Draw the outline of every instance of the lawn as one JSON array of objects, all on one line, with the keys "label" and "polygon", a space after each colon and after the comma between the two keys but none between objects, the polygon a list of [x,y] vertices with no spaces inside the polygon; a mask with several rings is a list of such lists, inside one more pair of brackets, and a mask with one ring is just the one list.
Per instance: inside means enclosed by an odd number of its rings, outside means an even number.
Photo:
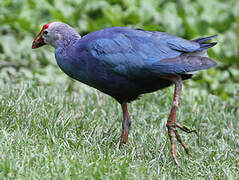
[{"label": "lawn", "polygon": [[130,105],[129,109],[133,122],[128,142],[122,149],[118,149],[121,130],[122,113],[119,105],[115,100],[93,89],[79,83],[72,88],[65,84],[46,85],[33,80],[17,82],[9,81],[0,87],[0,179],[183,179],[239,179],[239,124],[238,95],[230,101],[224,101],[215,95],[200,95],[200,89],[196,91],[184,86],[177,118],[178,122],[201,130],[199,138],[194,134],[190,134],[180,131],[183,139],[190,148],[191,156],[187,156],[181,147],[179,147],[178,159],[180,163],[179,167],[175,166],[171,157],[166,125],[172,99],[173,87],[158,92],[145,95]]}]

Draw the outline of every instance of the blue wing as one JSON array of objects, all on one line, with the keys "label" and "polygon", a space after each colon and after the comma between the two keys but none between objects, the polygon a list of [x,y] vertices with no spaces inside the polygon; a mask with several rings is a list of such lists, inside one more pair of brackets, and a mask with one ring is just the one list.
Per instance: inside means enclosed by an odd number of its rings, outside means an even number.
[{"label": "blue wing", "polygon": [[213,43],[203,43],[209,38],[200,38],[193,41],[186,40],[179,37],[160,32],[139,30],[135,29],[118,27],[114,27],[95,32],[86,36],[93,38],[89,41],[87,48],[93,57],[101,61],[114,71],[114,72],[131,77],[141,77],[147,74],[154,73],[158,75],[169,74],[177,74],[205,69],[216,65],[214,60],[197,56],[185,56],[185,54],[199,52],[197,51],[202,51],[214,45]]}]

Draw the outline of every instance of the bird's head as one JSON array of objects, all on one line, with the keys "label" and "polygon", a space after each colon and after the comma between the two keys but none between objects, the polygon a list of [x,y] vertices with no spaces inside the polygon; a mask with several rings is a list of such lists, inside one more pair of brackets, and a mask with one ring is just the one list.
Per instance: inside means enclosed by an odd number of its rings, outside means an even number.
[{"label": "bird's head", "polygon": [[32,49],[38,48],[46,44],[48,44],[56,48],[58,45],[65,44],[71,40],[71,39],[76,37],[79,38],[80,36],[75,30],[68,25],[64,23],[58,22],[54,22],[46,24],[45,24],[42,28],[40,32],[34,40],[32,44]]}]

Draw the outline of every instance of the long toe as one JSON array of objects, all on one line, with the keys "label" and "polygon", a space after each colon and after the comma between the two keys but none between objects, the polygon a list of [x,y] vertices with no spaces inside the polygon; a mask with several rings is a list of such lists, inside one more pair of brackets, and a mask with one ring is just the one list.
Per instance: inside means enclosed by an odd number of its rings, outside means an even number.
[{"label": "long toe", "polygon": [[195,133],[199,138],[199,131],[197,129],[193,128],[189,128],[188,126],[182,125],[178,123],[175,123],[176,127],[177,127],[184,131],[184,132],[191,133]]},{"label": "long toe", "polygon": [[186,144],[182,141],[182,139],[179,134],[176,128],[179,128],[184,131],[188,133],[196,133],[198,136],[198,131],[194,129],[191,129],[186,126],[180,125],[182,124],[175,123],[175,125],[167,125],[168,130],[168,134],[170,139],[172,151],[172,156],[175,163],[176,164],[178,165],[178,162],[176,157],[177,153],[177,149],[176,142],[177,141],[181,144],[187,154],[190,155],[189,150],[189,149]]}]

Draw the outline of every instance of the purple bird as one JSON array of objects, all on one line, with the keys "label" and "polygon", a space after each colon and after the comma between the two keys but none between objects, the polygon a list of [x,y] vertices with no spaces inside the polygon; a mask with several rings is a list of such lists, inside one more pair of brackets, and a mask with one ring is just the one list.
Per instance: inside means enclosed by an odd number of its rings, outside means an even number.
[{"label": "purple bird", "polygon": [[81,37],[73,28],[66,24],[59,22],[55,22],[44,25],[32,44],[33,49],[38,48],[46,44],[52,45],[55,49],[55,57],[60,69],[72,78],[97,89],[102,92],[116,99],[121,105],[123,113],[122,132],[120,143],[120,147],[127,141],[131,123],[127,107],[128,103],[138,98],[141,94],[153,92],[167,87],[175,83],[174,96],[170,114],[167,122],[168,134],[171,142],[172,152],[172,156],[175,164],[179,164],[176,157],[177,151],[176,144],[176,140],[181,144],[187,153],[189,153],[188,147],[182,141],[176,129],[177,128],[189,133],[196,131],[191,131],[186,127],[176,122],[176,112],[178,107],[180,94],[182,87],[182,81],[192,77],[193,72],[213,67],[217,65],[216,61],[207,57],[207,49],[213,47],[217,43],[209,43],[207,41],[217,36],[213,36],[191,40],[187,40],[176,36],[161,32],[122,27],[116,27],[108,28],[93,32]]}]

